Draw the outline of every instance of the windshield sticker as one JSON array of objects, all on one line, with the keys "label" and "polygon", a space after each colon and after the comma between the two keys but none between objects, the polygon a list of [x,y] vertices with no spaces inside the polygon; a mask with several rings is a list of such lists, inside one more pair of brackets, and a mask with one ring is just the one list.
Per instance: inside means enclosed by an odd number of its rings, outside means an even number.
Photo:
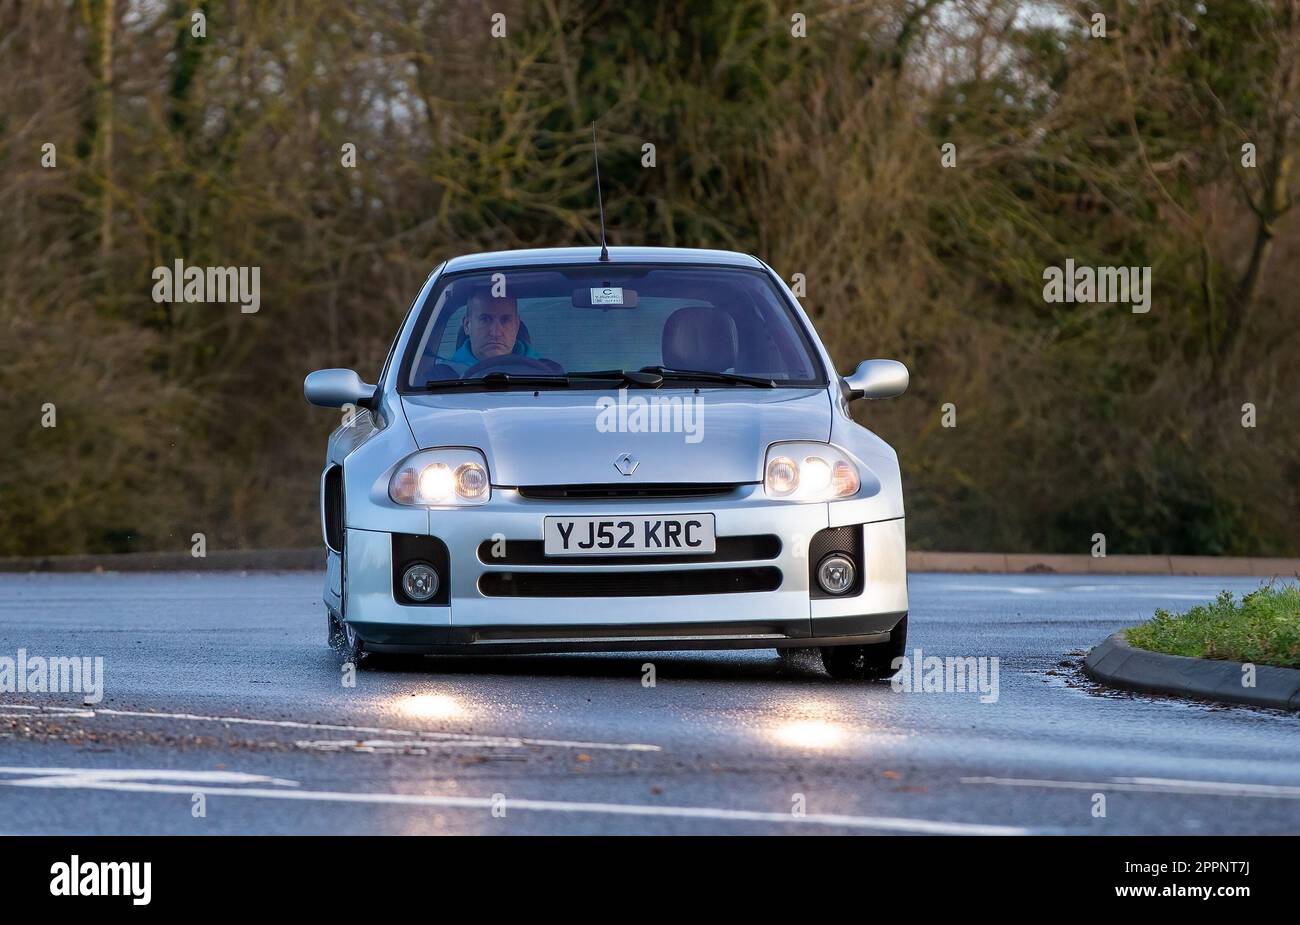
[{"label": "windshield sticker", "polygon": [[590,292],[592,305],[624,305],[623,290],[621,287],[606,287],[604,288],[591,288]]}]

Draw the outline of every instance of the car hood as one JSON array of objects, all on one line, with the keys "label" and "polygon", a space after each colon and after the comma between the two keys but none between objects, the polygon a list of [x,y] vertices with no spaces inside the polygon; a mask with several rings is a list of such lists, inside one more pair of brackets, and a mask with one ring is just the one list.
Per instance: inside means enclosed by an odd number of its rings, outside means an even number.
[{"label": "car hood", "polygon": [[[825,389],[721,389],[626,390],[620,394],[604,390],[466,393],[434,393],[403,396],[402,404],[418,447],[465,446],[480,448],[486,455],[492,483],[500,486],[628,483],[761,482],[765,449],[773,442],[788,440],[828,441],[831,428],[831,404]],[[614,461],[627,452],[638,461],[632,476],[623,476]],[[651,399],[697,402],[691,409],[656,408],[648,404]],[[655,417],[677,424],[677,432],[642,432]]]}]

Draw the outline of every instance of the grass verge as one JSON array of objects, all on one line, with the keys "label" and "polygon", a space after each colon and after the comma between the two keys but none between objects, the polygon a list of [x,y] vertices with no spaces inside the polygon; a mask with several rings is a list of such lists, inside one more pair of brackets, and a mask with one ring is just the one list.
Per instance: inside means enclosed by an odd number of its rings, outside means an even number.
[{"label": "grass verge", "polygon": [[1184,613],[1174,614],[1158,609],[1153,619],[1126,632],[1128,643],[1142,649],[1176,655],[1235,661],[1300,669],[1300,585],[1270,583],[1236,601],[1232,592],[1223,591],[1214,602],[1196,606]]}]

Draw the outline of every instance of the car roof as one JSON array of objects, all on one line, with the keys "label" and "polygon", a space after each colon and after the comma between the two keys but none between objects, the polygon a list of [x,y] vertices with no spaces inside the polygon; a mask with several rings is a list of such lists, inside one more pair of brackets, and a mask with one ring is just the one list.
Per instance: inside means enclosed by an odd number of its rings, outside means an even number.
[{"label": "car roof", "polygon": [[[450,258],[444,267],[445,272],[527,266],[587,264],[599,262],[600,248],[596,246],[525,249],[478,253]],[[762,268],[762,262],[750,255],[734,251],[688,248],[652,247],[619,247],[608,247],[609,265],[654,263],[677,264],[725,265]]]}]

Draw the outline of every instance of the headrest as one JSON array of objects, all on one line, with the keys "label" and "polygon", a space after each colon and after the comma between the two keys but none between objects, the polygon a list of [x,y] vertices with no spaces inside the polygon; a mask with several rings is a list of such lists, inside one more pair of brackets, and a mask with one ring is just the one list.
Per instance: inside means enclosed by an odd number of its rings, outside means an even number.
[{"label": "headrest", "polygon": [[662,337],[663,365],[672,368],[717,372],[726,371],[735,367],[738,351],[738,332],[733,317],[721,309],[701,306],[680,308],[670,315],[664,327]]}]

